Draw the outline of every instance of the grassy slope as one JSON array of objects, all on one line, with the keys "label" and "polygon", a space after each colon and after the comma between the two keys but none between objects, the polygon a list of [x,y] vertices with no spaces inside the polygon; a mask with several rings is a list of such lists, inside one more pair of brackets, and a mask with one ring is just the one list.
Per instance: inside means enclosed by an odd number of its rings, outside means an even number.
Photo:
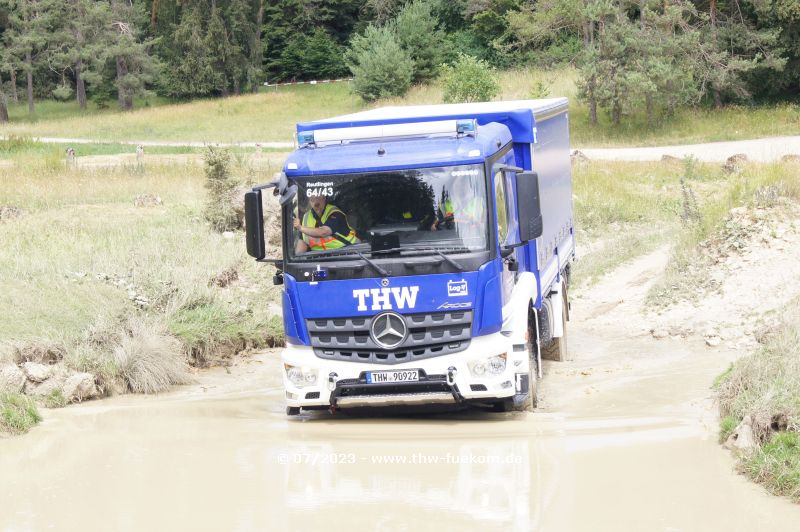
[{"label": "grassy slope", "polygon": [[[374,106],[441,103],[441,89],[435,84],[414,87],[405,97],[385,100],[368,105],[352,94],[347,84],[305,85],[266,90],[260,94],[173,104],[157,99],[129,113],[91,109],[84,114],[72,103],[40,102],[36,117],[28,119],[23,103],[11,105],[12,123],[0,130],[2,134],[98,139],[109,141],[131,140],[198,141],[202,142],[291,141],[295,122],[354,112]],[[525,69],[500,72],[502,91],[497,100],[528,98],[537,82],[545,83],[550,96],[570,97],[572,145],[578,147],[677,144],[795,134],[800,134],[800,107],[793,105],[758,107],[730,107],[719,111],[708,109],[686,109],[650,128],[642,116],[627,117],[621,127],[612,129],[606,116],[601,114],[600,126],[593,128],[588,125],[588,108],[576,99],[577,72],[573,69],[567,68],[551,71]]]},{"label": "grassy slope", "polygon": [[[204,197],[202,169],[192,166],[147,167],[144,174],[122,168],[114,170],[68,170],[44,160],[37,166],[0,169],[0,205],[14,205],[24,210],[23,215],[0,223],[0,310],[0,342],[55,342],[77,351],[91,329],[99,324],[117,323],[132,315],[155,320],[179,336],[197,320],[216,325],[211,331],[185,338],[187,350],[203,349],[216,342],[255,342],[267,332],[273,334],[278,324],[268,319],[268,304],[276,299],[270,271],[246,259],[242,238],[227,239],[209,230],[201,216]],[[210,277],[229,267],[236,267],[248,284],[226,289],[208,286]],[[132,199],[143,193],[158,195],[165,201],[162,207],[134,208]],[[152,302],[145,311],[139,311],[129,297],[131,290]],[[193,313],[181,312],[190,307]]]}]

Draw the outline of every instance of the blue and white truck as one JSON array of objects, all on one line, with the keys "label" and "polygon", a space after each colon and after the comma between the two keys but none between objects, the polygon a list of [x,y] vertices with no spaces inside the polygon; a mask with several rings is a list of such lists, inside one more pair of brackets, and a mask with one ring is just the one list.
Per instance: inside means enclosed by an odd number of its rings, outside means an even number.
[{"label": "blue and white truck", "polygon": [[[259,261],[272,262],[278,269],[274,282],[283,285],[282,302],[286,346],[281,353],[288,415],[305,410],[418,405],[474,405],[501,410],[535,408],[542,359],[565,360],[569,273],[575,256],[567,99],[555,99],[380,108],[297,125],[298,148],[288,156],[279,180],[255,187],[245,195],[247,252]],[[262,192],[271,188],[281,202],[283,258],[267,259],[265,251]]]}]

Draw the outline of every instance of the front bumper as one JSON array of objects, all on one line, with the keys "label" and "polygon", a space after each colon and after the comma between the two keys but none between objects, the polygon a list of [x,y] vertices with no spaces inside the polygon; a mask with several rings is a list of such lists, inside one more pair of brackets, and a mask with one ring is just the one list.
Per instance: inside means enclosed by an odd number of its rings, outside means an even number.
[{"label": "front bumper", "polygon": [[[527,351],[515,349],[509,338],[499,333],[472,338],[469,348],[458,353],[393,365],[381,365],[366,363],[327,360],[316,357],[311,347],[290,345],[282,351],[282,361],[286,364],[303,368],[304,373],[317,372],[316,384],[299,387],[290,382],[284,370],[283,377],[287,407],[314,408],[328,407],[347,408],[381,406],[411,406],[500,400],[512,397],[519,392],[519,374],[527,375],[528,369]],[[365,373],[371,371],[403,370],[404,369],[420,369],[420,381],[410,383],[370,384],[366,382]],[[496,375],[472,376],[467,362],[496,355],[507,353],[506,370]]]}]

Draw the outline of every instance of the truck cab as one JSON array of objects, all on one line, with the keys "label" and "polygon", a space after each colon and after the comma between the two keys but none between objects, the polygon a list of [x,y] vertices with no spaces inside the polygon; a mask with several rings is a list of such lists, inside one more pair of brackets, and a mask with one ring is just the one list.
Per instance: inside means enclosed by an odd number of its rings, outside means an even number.
[{"label": "truck cab", "polygon": [[562,359],[566,356],[567,285],[574,248],[567,101],[562,99],[383,108],[297,125],[298,148],[287,159],[280,179],[247,192],[245,200],[248,252],[258,260],[265,259],[262,192],[272,187],[281,200],[283,254],[275,281],[283,284],[282,306],[286,345],[282,353],[287,414],[296,414],[303,410],[389,406],[476,405],[503,410],[534,407],[542,357]]}]

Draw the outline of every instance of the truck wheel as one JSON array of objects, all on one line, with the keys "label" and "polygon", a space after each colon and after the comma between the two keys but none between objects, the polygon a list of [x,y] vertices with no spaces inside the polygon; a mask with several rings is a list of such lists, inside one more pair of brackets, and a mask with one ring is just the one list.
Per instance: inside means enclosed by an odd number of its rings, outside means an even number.
[{"label": "truck wheel", "polygon": [[287,405],[286,410],[286,415],[289,416],[295,416],[300,414],[300,407],[288,407]]},{"label": "truck wheel", "polygon": [[561,292],[563,300],[561,317],[562,321],[562,329],[563,333],[561,337],[557,338],[553,338],[551,342],[547,345],[542,347],[542,359],[557,361],[563,361],[567,360],[567,311],[568,301],[565,287],[562,283],[562,290]]}]

